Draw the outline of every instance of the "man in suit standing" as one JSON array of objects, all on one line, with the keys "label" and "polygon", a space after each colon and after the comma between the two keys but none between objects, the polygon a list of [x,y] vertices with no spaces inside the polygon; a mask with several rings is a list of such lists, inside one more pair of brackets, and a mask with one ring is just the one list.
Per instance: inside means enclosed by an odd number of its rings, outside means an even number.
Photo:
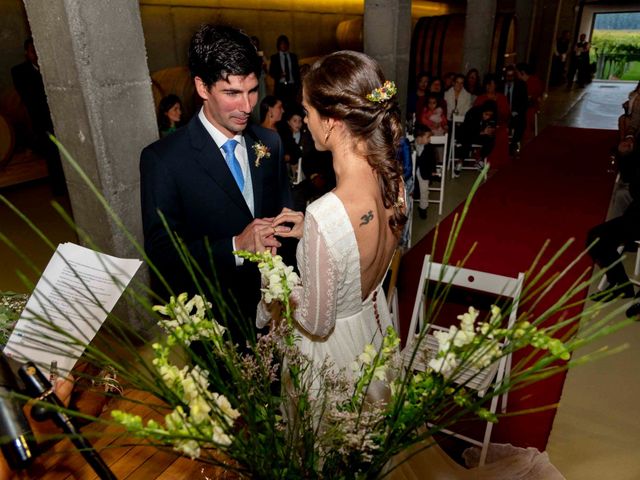
[{"label": "man in suit standing", "polygon": [[24,43],[24,48],[26,60],[20,64],[12,67],[11,72],[13,83],[30,117],[34,137],[33,142],[34,151],[46,159],[49,178],[54,196],[66,194],[66,183],[57,147],[51,141],[48,135],[54,133],[51,117],[43,82],[38,63],[38,59],[33,40],[30,36]]},{"label": "man in suit standing", "polygon": [[[192,38],[189,51],[189,65],[197,93],[203,101],[202,109],[188,124],[171,135],[155,142],[143,150],[140,163],[142,212],[145,248],[150,259],[158,268],[174,294],[184,291],[194,293],[198,290],[172,242],[170,232],[181,238],[194,261],[213,284],[217,282],[223,299],[232,307],[236,301],[243,318],[253,319],[260,296],[260,277],[256,266],[234,255],[233,250],[256,251],[256,241],[272,249],[280,247],[270,220],[292,203],[280,140],[277,133],[249,124],[250,114],[257,101],[262,62],[248,36],[233,27],[205,25]],[[237,341],[253,337],[252,333],[230,322],[231,332]],[[206,294],[208,290],[200,279],[199,285]],[[242,326],[252,329],[251,321]]]},{"label": "man in suit standing", "polygon": [[526,114],[528,106],[528,97],[527,86],[525,82],[517,78],[514,65],[509,65],[505,68],[504,77],[504,94],[507,98],[511,111],[511,116],[510,129],[512,133],[511,145],[511,153],[514,154],[519,150],[519,145],[526,127]]},{"label": "man in suit standing", "polygon": [[278,53],[271,56],[269,72],[275,83],[274,95],[282,101],[285,107],[285,110],[293,108],[297,101],[297,96],[300,85],[300,74],[297,56],[289,51],[290,46],[287,35],[280,35],[277,40],[277,47]]}]

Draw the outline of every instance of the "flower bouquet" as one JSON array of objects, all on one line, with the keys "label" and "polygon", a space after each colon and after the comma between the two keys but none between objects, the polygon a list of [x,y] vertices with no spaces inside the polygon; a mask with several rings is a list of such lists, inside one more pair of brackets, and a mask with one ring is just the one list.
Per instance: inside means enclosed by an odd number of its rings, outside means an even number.
[{"label": "flower bouquet", "polygon": [[[426,324],[409,352],[401,352],[401,341],[394,329],[388,329],[379,348],[369,345],[354,361],[349,371],[335,369],[329,358],[319,364],[306,357],[297,346],[297,329],[289,296],[292,288],[299,280],[293,269],[269,253],[237,252],[248,260],[257,263],[263,277],[263,299],[275,312],[270,329],[241,346],[233,341],[226,327],[237,320],[211,280],[204,277],[180,239],[172,237],[188,269],[201,288],[199,294],[191,297],[184,293],[173,295],[167,304],[152,306],[138,288],[132,290],[127,300],[148,310],[151,323],[162,327],[148,354],[143,337],[115,315],[105,326],[98,341],[86,346],[84,360],[114,372],[127,390],[148,392],[160,401],[146,406],[156,412],[155,419],[147,420],[125,408],[113,412],[111,422],[122,427],[122,435],[159,448],[171,448],[195,460],[218,467],[218,472],[239,477],[281,479],[319,478],[348,479],[391,477],[398,464],[397,456],[413,446],[412,456],[433,444],[432,437],[461,419],[472,417],[494,422],[499,418],[485,407],[493,397],[565,370],[571,364],[570,353],[593,340],[625,326],[629,321],[610,324],[612,314],[595,322],[580,336],[557,338],[559,330],[576,321],[575,317],[551,326],[542,325],[547,316],[575,305],[574,295],[590,285],[584,277],[537,319],[524,313],[511,329],[504,326],[513,304],[494,305],[484,317],[469,304],[468,312],[459,317],[461,323],[437,335],[438,352],[424,371],[416,371],[414,361],[421,358],[425,329],[435,320],[447,294],[447,285],[439,285],[427,314]],[[470,366],[480,371],[518,350],[534,347],[528,362],[516,365],[502,383],[480,396],[458,378],[461,371]],[[518,300],[521,306],[545,293],[549,288],[532,269],[527,275],[526,289]],[[458,233],[460,221],[443,256],[446,263]],[[600,304],[586,308],[581,316],[591,319]],[[539,271],[552,269],[555,257]],[[82,343],[81,339],[69,338],[69,342]],[[140,401],[132,394],[132,406]]]}]

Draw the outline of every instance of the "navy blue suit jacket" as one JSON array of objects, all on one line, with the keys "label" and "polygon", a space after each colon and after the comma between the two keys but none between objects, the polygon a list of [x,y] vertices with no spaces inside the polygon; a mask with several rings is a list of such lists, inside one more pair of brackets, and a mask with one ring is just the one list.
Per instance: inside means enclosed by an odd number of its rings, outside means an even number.
[{"label": "navy blue suit jacket", "polygon": [[[183,240],[193,258],[209,278],[216,278],[226,302],[233,303],[230,294],[236,299],[245,318],[253,318],[260,295],[260,279],[256,266],[248,262],[237,268],[232,251],[232,237],[238,235],[254,219],[219,149],[196,115],[186,126],[146,147],[142,152],[140,165],[142,213],[145,251],[166,279],[176,295],[184,291],[192,293],[197,291],[180,258],[158,211],[162,213],[170,230]],[[281,141],[277,133],[258,126],[249,125],[244,133],[254,194],[255,218],[276,216],[285,206],[290,207],[292,203],[288,180],[282,157]],[[263,158],[259,166],[255,165],[256,158],[253,145],[260,141],[269,148],[270,158]],[[210,257],[214,265],[212,270]]]}]

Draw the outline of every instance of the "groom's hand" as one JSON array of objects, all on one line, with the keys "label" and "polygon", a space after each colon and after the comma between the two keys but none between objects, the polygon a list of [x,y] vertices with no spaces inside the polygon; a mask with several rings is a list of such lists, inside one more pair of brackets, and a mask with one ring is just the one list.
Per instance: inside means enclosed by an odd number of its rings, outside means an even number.
[{"label": "groom's hand", "polygon": [[274,236],[275,230],[272,226],[273,218],[262,218],[260,219],[254,219],[240,234],[235,237],[235,248],[239,250],[246,250],[252,252],[259,252],[269,248],[273,254],[282,244]]}]

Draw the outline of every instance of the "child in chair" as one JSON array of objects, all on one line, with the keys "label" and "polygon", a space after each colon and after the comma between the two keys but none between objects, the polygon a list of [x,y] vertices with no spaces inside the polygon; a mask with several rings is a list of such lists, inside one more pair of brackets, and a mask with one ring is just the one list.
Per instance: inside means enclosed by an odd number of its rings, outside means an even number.
[{"label": "child in chair", "polygon": [[437,153],[435,147],[430,143],[432,132],[428,127],[421,124],[416,124],[414,132],[417,159],[416,162],[416,177],[420,194],[418,213],[421,219],[427,219],[427,210],[429,203],[429,192],[428,190],[430,181],[440,181],[441,179],[437,174]]}]

